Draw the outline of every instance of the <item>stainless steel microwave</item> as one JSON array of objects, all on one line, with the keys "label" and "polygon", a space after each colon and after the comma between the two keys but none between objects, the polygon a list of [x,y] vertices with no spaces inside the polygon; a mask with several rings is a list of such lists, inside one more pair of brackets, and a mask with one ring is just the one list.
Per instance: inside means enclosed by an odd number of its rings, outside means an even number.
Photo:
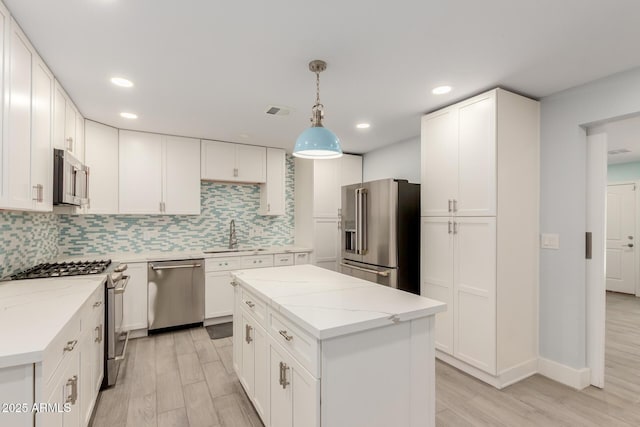
[{"label": "stainless steel microwave", "polygon": [[81,206],[87,204],[89,199],[89,168],[84,165],[69,152],[61,149],[54,149],[53,205],[64,205]]}]

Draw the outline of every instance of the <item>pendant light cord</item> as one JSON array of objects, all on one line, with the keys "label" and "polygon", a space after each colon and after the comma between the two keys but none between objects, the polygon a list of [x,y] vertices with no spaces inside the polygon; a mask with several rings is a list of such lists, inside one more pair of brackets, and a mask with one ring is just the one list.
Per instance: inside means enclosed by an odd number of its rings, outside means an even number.
[{"label": "pendant light cord", "polygon": [[320,90],[320,85],[319,72],[316,72],[316,107],[321,105],[320,102],[319,94]]}]

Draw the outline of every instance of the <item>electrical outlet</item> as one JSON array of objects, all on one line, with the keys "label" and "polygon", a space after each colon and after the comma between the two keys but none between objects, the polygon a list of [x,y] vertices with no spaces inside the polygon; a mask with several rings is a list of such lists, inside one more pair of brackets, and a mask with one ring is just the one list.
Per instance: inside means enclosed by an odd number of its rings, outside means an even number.
[{"label": "electrical outlet", "polygon": [[560,245],[559,237],[560,239],[559,234],[555,234],[545,233],[541,235],[541,248],[546,249],[559,249],[559,243]]}]

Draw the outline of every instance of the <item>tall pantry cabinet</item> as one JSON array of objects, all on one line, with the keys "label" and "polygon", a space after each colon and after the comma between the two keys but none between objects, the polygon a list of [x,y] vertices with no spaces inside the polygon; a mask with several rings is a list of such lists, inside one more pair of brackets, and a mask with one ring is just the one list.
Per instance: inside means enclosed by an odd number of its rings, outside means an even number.
[{"label": "tall pantry cabinet", "polygon": [[422,120],[421,139],[422,154],[421,295],[448,303],[447,311],[436,315],[436,350],[438,358],[500,389],[536,372],[538,340],[538,255],[539,165],[539,102],[499,89],[495,89],[424,116]]}]

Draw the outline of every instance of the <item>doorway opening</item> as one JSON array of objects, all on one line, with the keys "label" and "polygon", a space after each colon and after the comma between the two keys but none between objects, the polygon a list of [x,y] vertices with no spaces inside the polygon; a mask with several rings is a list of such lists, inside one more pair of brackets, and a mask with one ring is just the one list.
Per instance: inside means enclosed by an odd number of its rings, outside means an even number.
[{"label": "doorway opening", "polygon": [[591,383],[623,398],[637,396],[640,391],[640,375],[635,374],[640,370],[640,251],[638,247],[640,230],[640,114],[587,126],[587,243],[591,242],[591,248],[587,247],[587,362],[591,370]]}]

